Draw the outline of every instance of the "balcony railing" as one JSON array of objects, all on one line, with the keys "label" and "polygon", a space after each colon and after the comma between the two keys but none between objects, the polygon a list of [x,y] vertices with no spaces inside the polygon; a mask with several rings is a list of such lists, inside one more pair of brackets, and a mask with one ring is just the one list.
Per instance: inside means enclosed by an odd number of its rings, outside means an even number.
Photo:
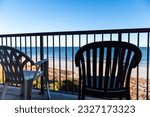
[{"label": "balcony railing", "polygon": [[[75,66],[74,58],[77,51],[80,47],[88,43],[92,42],[109,40],[112,41],[114,40],[119,41],[125,41],[130,43],[134,43],[136,45],[141,49],[142,53],[142,60],[139,65],[135,70],[133,70],[131,77],[131,93],[132,99],[150,99],[149,90],[150,92],[150,84],[149,79],[150,71],[149,67],[150,53],[150,28],[145,28],[147,29],[142,28],[144,29],[128,29],[106,30],[101,30],[79,31],[57,32],[32,33],[18,34],[8,34],[0,35],[0,45],[12,46],[22,51],[27,54],[35,61],[41,60],[44,59],[49,59],[49,80],[51,80],[54,82],[49,85],[51,86],[51,90],[56,91],[68,93],[76,94],[78,89],[78,71],[76,67]],[[35,88],[43,90],[44,87],[42,82],[43,80],[39,81],[37,81],[34,85]],[[4,84],[5,80],[5,76],[1,67],[0,74],[0,84]],[[29,65],[28,64],[27,68],[31,66]],[[34,68],[29,68],[32,69]]]}]

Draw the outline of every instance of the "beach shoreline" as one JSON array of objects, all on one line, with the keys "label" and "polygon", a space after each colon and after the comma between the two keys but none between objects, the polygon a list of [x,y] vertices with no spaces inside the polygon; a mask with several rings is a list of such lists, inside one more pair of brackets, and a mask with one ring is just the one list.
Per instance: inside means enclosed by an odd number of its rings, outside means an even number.
[{"label": "beach shoreline", "polygon": [[[75,71],[73,72],[78,73],[78,69],[75,64],[76,63],[71,60],[67,60],[67,64],[66,62],[65,60],[61,60],[61,62],[57,59],[58,60],[54,60],[55,64],[53,67],[53,59],[49,59],[49,67],[51,68],[60,69],[61,66],[61,70],[66,70],[66,67],[67,69],[67,71]],[[147,65],[145,64],[139,64],[139,70],[138,74],[137,73],[137,67],[133,69],[132,68],[131,77],[137,77],[137,76],[137,74],[140,79],[141,78],[147,78]],[[149,77],[150,75],[150,68],[149,70]],[[67,67],[65,66],[67,65]]]}]

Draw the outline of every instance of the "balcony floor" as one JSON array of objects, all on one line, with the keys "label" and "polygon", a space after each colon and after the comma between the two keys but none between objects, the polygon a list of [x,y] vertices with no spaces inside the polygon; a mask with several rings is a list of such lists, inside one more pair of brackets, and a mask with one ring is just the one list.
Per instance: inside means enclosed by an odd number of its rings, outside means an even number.
[{"label": "balcony floor", "polygon": [[[9,86],[7,89],[7,91],[6,95],[5,100],[23,100],[23,97],[20,96],[20,88],[18,87],[13,87]],[[68,94],[55,92],[51,92],[51,99],[54,100],[75,100],[79,99],[77,97],[77,95]],[[45,91],[45,94],[39,94],[40,90],[37,90],[33,89],[32,92],[32,100],[47,100],[47,96]],[[3,85],[0,85],[0,98],[1,100],[2,93]]]}]

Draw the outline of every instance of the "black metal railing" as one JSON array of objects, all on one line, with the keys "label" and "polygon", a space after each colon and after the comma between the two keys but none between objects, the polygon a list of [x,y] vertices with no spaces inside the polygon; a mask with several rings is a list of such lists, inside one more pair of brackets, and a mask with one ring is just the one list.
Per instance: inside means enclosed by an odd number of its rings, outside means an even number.
[{"label": "black metal railing", "polygon": [[[150,70],[149,68],[150,50],[149,45],[150,47],[150,28],[144,28],[142,29],[127,29],[105,30],[99,30],[81,31],[77,31],[55,32],[34,33],[14,34],[6,34],[0,35],[0,45],[12,46],[22,51],[27,54],[35,61],[41,60],[44,59],[49,59],[49,80],[53,80],[54,81],[51,85],[51,90],[69,93],[76,93],[78,89],[78,71],[76,67],[75,68],[74,58],[77,51],[80,47],[88,43],[92,42],[109,40],[112,41],[114,40],[119,41],[125,41],[130,43],[134,43],[136,45],[141,49],[143,56],[142,61],[136,69],[137,70],[134,70],[132,75],[133,83],[132,85],[136,83],[133,90],[137,91],[133,93],[136,96],[132,99],[150,99],[149,92],[150,91],[149,86],[150,86],[149,79]],[[43,83],[40,81],[36,81],[35,86],[35,88],[44,88]],[[3,71],[0,71],[1,76],[0,81],[1,84],[4,84],[4,79],[5,79]],[[141,95],[145,95],[142,98]],[[39,87],[39,82],[41,82],[40,85]]]}]

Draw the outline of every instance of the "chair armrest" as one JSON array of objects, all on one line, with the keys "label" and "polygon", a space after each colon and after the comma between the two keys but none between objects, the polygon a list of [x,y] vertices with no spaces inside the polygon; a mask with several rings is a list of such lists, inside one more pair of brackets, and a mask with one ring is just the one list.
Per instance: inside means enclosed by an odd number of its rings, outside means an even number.
[{"label": "chair armrest", "polygon": [[[40,67],[42,67],[43,64],[45,68],[47,66],[48,68],[48,59],[44,59],[40,61],[39,61],[33,64],[36,66],[36,71],[39,71]],[[45,67],[45,65],[46,65],[46,66]]]},{"label": "chair armrest", "polygon": [[[32,65],[35,65],[36,67],[36,71],[34,76],[36,76],[36,75],[38,72],[41,66],[42,67],[44,68],[42,69],[48,69],[48,59],[44,59],[42,60],[37,62]],[[48,72],[47,74],[48,70],[44,70],[44,74],[47,79],[48,77]]]},{"label": "chair armrest", "polygon": [[47,60],[49,59],[45,59],[40,61],[39,61],[35,63],[34,64],[34,65],[39,66],[49,61]]}]

